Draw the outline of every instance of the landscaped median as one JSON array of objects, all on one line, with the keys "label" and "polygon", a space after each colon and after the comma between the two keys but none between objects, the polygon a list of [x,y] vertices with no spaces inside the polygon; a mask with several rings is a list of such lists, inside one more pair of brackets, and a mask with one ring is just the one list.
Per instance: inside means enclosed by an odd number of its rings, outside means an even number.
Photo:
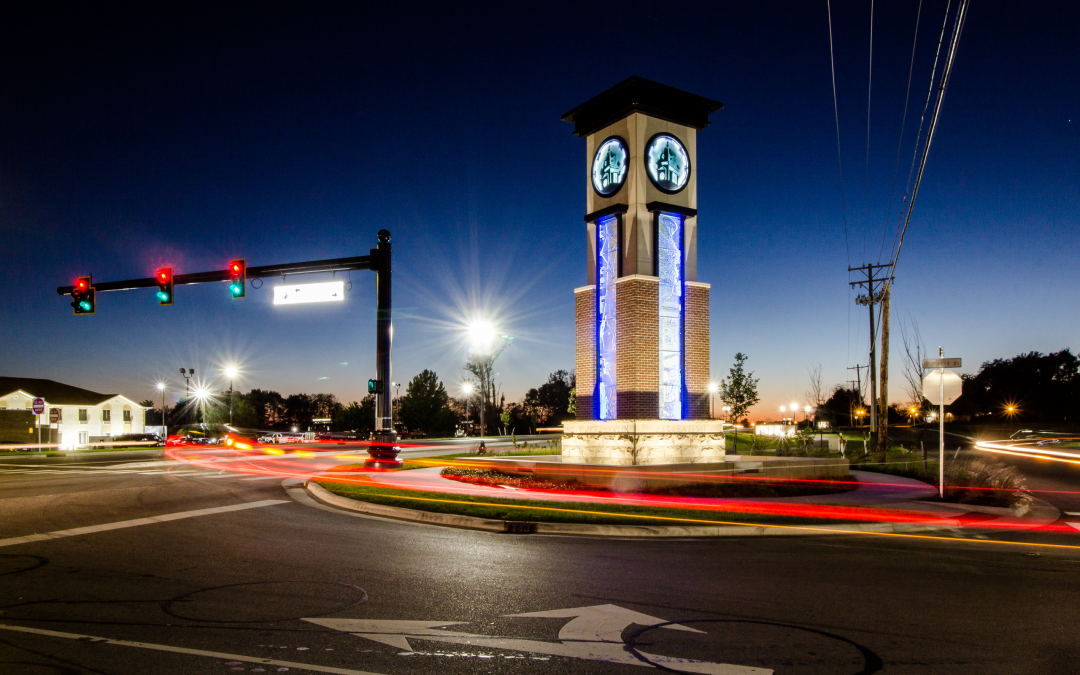
[{"label": "landscaped median", "polygon": [[381,516],[449,526],[502,532],[628,536],[745,536],[769,534],[821,534],[831,531],[912,532],[959,526],[958,520],[936,518],[914,512],[788,503],[741,502],[705,504],[700,508],[680,506],[677,501],[658,496],[649,503],[627,503],[627,497],[613,501],[562,501],[545,494],[546,499],[502,498],[487,494],[479,495],[399,488],[385,484],[384,479],[358,472],[339,471],[322,473],[309,481],[307,487],[313,496],[336,507]]}]

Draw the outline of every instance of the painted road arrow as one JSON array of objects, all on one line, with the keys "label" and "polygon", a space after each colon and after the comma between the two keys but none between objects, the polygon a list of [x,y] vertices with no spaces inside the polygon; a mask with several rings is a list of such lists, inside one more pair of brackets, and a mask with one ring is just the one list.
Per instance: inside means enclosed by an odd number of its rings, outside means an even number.
[{"label": "painted road arrow", "polygon": [[772,670],[728,664],[699,661],[630,651],[622,639],[623,630],[632,625],[651,626],[697,633],[701,631],[614,605],[601,605],[510,615],[516,618],[571,618],[559,632],[559,642],[541,640],[480,635],[441,630],[443,626],[459,625],[463,622],[311,618],[303,620],[411,652],[410,638],[436,642],[494,649],[500,649],[648,667],[661,666],[680,672],[714,675],[771,675]]}]

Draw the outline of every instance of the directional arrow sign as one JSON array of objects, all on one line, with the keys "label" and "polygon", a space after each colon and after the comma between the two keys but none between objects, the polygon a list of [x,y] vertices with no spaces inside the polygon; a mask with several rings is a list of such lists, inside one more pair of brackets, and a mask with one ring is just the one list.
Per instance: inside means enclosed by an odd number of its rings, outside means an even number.
[{"label": "directional arrow sign", "polygon": [[[935,370],[927,374],[923,379],[923,396],[935,405],[951,404],[962,394],[962,379],[950,370]],[[943,402],[941,392],[942,378],[944,378],[944,400]]]},{"label": "directional arrow sign", "polygon": [[623,630],[632,625],[657,626],[668,629],[702,633],[694,629],[613,605],[602,605],[511,615],[515,617],[546,618],[570,618],[559,632],[559,643],[546,640],[477,635],[443,630],[437,627],[461,624],[453,621],[430,621],[308,618],[303,620],[412,652],[409,638],[429,641],[493,649],[501,649],[648,667],[659,665],[676,672],[716,675],[771,675],[772,670],[738,665],[708,662],[639,652],[650,661],[644,662],[627,649],[622,637]]}]

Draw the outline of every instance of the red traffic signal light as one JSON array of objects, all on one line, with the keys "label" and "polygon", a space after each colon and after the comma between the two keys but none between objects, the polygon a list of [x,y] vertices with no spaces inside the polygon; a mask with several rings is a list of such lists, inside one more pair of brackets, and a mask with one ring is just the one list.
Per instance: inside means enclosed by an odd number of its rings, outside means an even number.
[{"label": "red traffic signal light", "polygon": [[95,306],[95,291],[92,285],[92,280],[90,276],[86,276],[77,278],[73,286],[71,303],[74,315],[94,314],[96,309]]},{"label": "red traffic signal light", "polygon": [[228,269],[230,283],[229,288],[232,299],[242,298],[246,297],[246,263],[245,259],[238,259],[230,261]]},{"label": "red traffic signal light", "polygon": [[173,304],[173,272],[171,267],[164,267],[157,270],[155,274],[155,278],[159,289],[156,295],[159,300],[159,304],[163,306]]}]

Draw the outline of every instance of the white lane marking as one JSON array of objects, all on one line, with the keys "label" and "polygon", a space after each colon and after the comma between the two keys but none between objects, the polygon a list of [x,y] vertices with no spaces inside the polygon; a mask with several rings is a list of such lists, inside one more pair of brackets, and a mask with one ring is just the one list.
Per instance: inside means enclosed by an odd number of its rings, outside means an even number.
[{"label": "white lane marking", "polygon": [[1078,530],[1080,530],[1080,523],[1074,522],[1067,522],[1067,524],[1073,527]]},{"label": "white lane marking", "polygon": [[1080,516],[1080,512],[1064,512],[1065,515],[1072,516]]},{"label": "white lane marking", "polygon": [[198,656],[239,661],[319,672],[341,675],[382,675],[380,674],[363,671],[272,659],[186,648],[159,644],[121,640],[18,626],[4,624],[0,624],[0,630],[7,630],[88,642],[92,644],[107,644]]},{"label": "white lane marking", "polygon": [[650,660],[646,663],[627,650],[621,636],[625,628],[635,624],[698,633],[702,631],[677,624],[669,624],[664,620],[614,605],[603,605],[510,615],[514,617],[543,617],[572,619],[559,631],[559,642],[522,638],[512,638],[464,633],[438,628],[457,625],[463,622],[443,621],[307,618],[303,620],[405,650],[405,654],[414,653],[409,639],[470,646],[476,648],[501,649],[638,666],[664,666],[676,671],[718,675],[772,675],[773,670],[730,664],[706,662],[640,652]]},{"label": "white lane marking", "polygon": [[67,537],[165,522],[182,519],[249,509],[288,503],[288,500],[263,500],[255,502],[166,514],[161,515],[71,529],[4,539],[0,539],[0,547]]},{"label": "white lane marking", "polygon": [[280,479],[282,476],[272,475],[267,476],[260,476],[241,479],[247,481],[258,481],[265,480]]}]

